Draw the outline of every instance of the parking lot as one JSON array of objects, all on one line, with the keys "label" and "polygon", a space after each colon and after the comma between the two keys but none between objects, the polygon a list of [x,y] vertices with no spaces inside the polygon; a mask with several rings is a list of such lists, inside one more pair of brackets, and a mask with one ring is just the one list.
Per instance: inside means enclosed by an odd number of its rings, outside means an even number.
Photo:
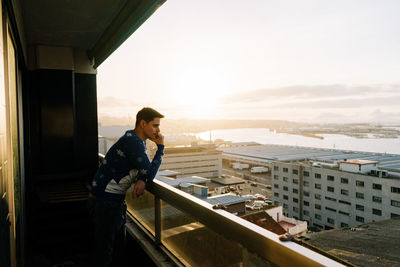
[{"label": "parking lot", "polygon": [[223,165],[223,175],[229,175],[237,177],[243,179],[244,183],[240,185],[240,190],[238,186],[236,192],[240,195],[257,194],[261,194],[265,196],[269,199],[273,198],[272,197],[271,186],[271,180],[270,173],[252,174],[249,169],[243,170],[236,170],[232,168],[226,164]]}]

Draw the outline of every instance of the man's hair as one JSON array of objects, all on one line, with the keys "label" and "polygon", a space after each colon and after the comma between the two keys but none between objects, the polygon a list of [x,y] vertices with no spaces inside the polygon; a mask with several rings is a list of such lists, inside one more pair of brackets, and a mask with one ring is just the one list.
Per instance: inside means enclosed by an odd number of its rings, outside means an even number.
[{"label": "man's hair", "polygon": [[141,120],[145,120],[147,123],[155,119],[156,118],[164,118],[164,115],[163,115],[157,111],[149,107],[145,107],[138,112],[136,116],[136,124],[134,125],[138,126]]}]

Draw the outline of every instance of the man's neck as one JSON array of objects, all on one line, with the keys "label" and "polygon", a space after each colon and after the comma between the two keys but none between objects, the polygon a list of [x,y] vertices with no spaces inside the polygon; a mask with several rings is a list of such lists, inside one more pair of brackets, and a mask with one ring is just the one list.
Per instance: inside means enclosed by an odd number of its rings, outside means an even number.
[{"label": "man's neck", "polygon": [[147,139],[141,130],[135,127],[135,129],[133,130],[138,137],[143,141],[145,141]]}]

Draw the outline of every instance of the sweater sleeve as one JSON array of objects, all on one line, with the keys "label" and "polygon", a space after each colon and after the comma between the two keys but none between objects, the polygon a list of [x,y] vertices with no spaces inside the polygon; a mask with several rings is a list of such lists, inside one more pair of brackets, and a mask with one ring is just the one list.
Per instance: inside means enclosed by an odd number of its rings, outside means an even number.
[{"label": "sweater sleeve", "polygon": [[157,145],[157,151],[151,163],[145,151],[145,147],[143,143],[134,142],[133,143],[131,139],[128,143],[127,156],[130,166],[138,170],[138,179],[142,180],[146,183],[153,180],[157,173],[162,161],[162,157],[164,154],[164,145]]}]

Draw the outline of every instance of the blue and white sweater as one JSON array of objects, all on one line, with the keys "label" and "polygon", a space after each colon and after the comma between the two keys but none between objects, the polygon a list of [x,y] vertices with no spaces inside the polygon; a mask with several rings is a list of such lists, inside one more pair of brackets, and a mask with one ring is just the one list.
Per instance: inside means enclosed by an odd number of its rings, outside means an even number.
[{"label": "blue and white sweater", "polygon": [[164,155],[164,145],[157,145],[158,149],[151,163],[145,151],[145,143],[137,136],[133,130],[129,130],[110,148],[106,155],[93,180],[92,185],[91,193],[99,198],[120,201],[124,200],[126,192],[133,182],[134,182],[138,179],[142,180],[146,183],[153,180],[161,164],[163,153]]}]

